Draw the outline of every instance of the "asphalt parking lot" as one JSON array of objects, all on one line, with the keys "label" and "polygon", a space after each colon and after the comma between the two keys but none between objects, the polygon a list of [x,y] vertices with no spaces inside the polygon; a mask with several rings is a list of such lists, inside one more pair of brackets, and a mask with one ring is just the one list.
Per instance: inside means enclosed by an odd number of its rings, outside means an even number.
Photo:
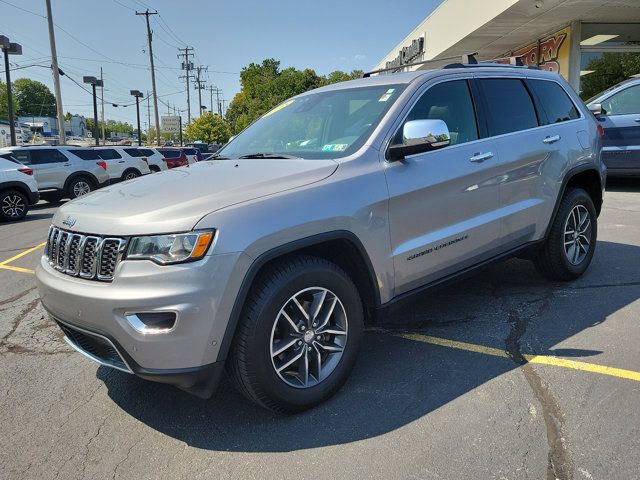
[{"label": "asphalt parking lot", "polygon": [[212,400],[204,401],[167,386],[150,383],[121,372],[99,367],[67,347],[39,304],[33,273],[54,208],[43,203],[31,211],[24,222],[0,225],[0,477],[10,479],[137,478],[383,478],[640,479],[640,346],[640,181],[615,183],[607,192],[599,226],[599,240],[592,265],[583,278],[569,284],[552,284],[540,278],[526,260],[514,260],[492,267],[467,280],[420,298],[388,318],[390,326],[368,330],[356,368],[347,384],[332,400],[309,412],[289,417],[272,414],[245,401],[226,380]]}]

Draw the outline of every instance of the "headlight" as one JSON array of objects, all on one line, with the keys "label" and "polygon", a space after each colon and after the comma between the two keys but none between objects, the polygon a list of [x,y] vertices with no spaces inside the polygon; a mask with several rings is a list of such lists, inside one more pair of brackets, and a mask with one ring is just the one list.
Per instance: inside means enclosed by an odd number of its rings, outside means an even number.
[{"label": "headlight", "polygon": [[148,259],[160,264],[170,264],[197,260],[203,257],[210,245],[214,235],[214,231],[199,231],[186,233],[133,237],[129,245],[126,258],[129,259]]}]

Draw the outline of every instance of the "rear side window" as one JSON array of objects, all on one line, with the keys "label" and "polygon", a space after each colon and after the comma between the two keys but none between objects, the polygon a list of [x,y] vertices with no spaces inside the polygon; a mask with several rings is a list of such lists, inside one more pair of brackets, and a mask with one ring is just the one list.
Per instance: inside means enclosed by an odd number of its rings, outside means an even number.
[{"label": "rear side window", "polygon": [[191,149],[185,148],[183,150],[186,155],[195,155],[197,154],[197,150],[195,149]]},{"label": "rear side window", "polygon": [[494,136],[533,128],[538,126],[538,122],[531,96],[520,79],[508,79],[480,79],[479,82],[482,88],[487,104],[490,136]]},{"label": "rear side window", "polygon": [[148,149],[137,149],[143,154],[141,155],[149,157],[154,155],[154,153],[152,150]]},{"label": "rear side window", "polygon": [[116,150],[112,149],[103,149],[99,150],[96,150],[98,153],[101,159],[106,160],[118,159],[122,158],[121,156]]},{"label": "rear side window", "polygon": [[71,151],[69,152],[83,160],[101,160],[101,158],[96,150],[84,149],[82,150],[69,150]]},{"label": "rear side window", "polygon": [[29,151],[31,162],[31,164],[36,165],[42,164],[61,163],[68,161],[67,157],[65,156],[57,150],[53,149],[34,149]]},{"label": "rear side window", "polygon": [[438,119],[445,121],[450,132],[450,144],[460,144],[478,139],[478,132],[473,105],[467,81],[463,79],[437,84],[428,89],[418,101],[408,115],[407,120]]},{"label": "rear side window", "polygon": [[25,150],[13,150],[12,155],[22,163],[26,165],[30,165],[31,164],[31,160],[30,156],[29,151]]},{"label": "rear side window", "polygon": [[141,157],[145,155],[139,150],[135,148],[126,148],[125,147],[124,152],[133,157]]},{"label": "rear side window", "polygon": [[579,118],[580,114],[574,104],[561,86],[553,81],[535,80],[529,80],[529,83],[543,109],[546,114],[547,119],[541,119],[541,124],[550,124],[562,122]]},{"label": "rear side window", "polygon": [[181,152],[176,150],[159,150],[160,153],[166,158],[178,158],[181,156]]}]

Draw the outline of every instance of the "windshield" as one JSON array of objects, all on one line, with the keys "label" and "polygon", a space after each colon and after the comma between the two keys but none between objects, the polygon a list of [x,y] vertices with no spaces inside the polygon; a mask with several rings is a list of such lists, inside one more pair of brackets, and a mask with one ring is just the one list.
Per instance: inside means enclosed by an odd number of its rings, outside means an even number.
[{"label": "windshield", "polygon": [[382,117],[402,92],[404,85],[386,85],[380,86],[354,88],[313,93],[285,101],[264,115],[218,152],[219,157],[235,158],[250,157],[273,158],[277,155],[315,159],[333,159],[350,155],[363,145]]}]

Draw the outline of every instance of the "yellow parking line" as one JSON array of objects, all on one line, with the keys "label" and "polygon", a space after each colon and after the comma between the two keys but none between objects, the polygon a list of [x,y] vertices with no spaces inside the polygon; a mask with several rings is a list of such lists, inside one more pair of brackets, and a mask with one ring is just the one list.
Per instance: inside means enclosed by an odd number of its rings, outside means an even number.
[{"label": "yellow parking line", "polygon": [[[565,359],[553,356],[525,354],[522,356],[530,363],[549,365],[565,368],[632,380],[640,382],[640,372],[629,370],[605,366],[584,362]],[[510,357],[505,350],[464,342],[452,340],[426,335],[411,333],[396,335],[400,337],[424,343],[489,355],[504,358]]]},{"label": "yellow parking line", "polygon": [[0,261],[0,266],[2,266],[14,261],[30,253],[43,247],[46,243],[47,242],[43,242],[16,255],[15,256],[1,262]]},{"label": "yellow parking line", "polygon": [[33,274],[36,272],[33,270],[15,266],[7,265],[0,264],[0,269],[4,269],[14,271],[25,273],[29,273]]}]

